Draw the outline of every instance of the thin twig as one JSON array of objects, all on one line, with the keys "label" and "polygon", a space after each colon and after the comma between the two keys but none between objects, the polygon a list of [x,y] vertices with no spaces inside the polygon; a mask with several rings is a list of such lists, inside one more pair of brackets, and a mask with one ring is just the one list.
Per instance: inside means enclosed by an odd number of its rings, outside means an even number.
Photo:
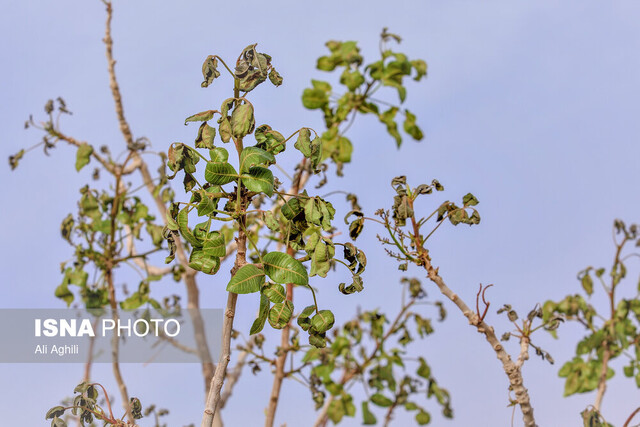
[{"label": "thin twig", "polygon": [[640,412],[640,407],[638,407],[632,412],[625,422],[623,426],[624,427],[628,427],[633,418]]}]

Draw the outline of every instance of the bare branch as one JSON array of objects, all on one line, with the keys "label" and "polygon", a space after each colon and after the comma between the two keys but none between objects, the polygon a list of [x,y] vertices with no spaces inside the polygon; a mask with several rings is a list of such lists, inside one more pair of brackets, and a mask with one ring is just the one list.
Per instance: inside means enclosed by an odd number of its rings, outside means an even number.
[{"label": "bare branch", "polygon": [[437,285],[443,295],[450,299],[460,310],[463,314],[468,319],[470,324],[476,328],[479,333],[483,334],[493,349],[503,366],[503,369],[507,375],[511,387],[516,397],[516,400],[521,409],[525,426],[530,427],[536,426],[528,391],[524,386],[520,367],[514,362],[499,341],[492,327],[479,319],[478,315],[471,310],[445,283],[438,273],[438,269],[434,268],[427,254],[424,252],[422,259],[425,262],[424,267],[427,271],[429,279]]},{"label": "bare branch", "polygon": [[246,344],[245,348],[240,352],[237,358],[236,364],[232,372],[227,375],[227,380],[218,405],[220,409],[224,408],[228,400],[231,396],[235,385],[239,379],[246,363],[247,358],[255,344],[255,340],[252,336]]},{"label": "bare branch", "polygon": [[[111,33],[112,5],[110,1],[103,0],[107,11],[106,27],[104,41],[106,48],[110,86],[117,116],[121,132],[128,147],[133,146],[134,140],[130,127],[125,117],[120,90],[115,73],[115,61],[113,57],[113,41]],[[203,321],[197,310],[189,310],[192,318],[197,348],[202,360],[202,370],[206,392],[208,392],[214,370],[214,366],[211,360],[210,352],[207,344]],[[186,269],[182,277],[185,283],[187,292],[187,309],[199,309],[199,292],[195,278],[196,271],[188,267],[188,261],[182,241],[176,239],[177,251],[176,255],[179,263]],[[166,207],[160,195],[154,195],[155,189],[154,182],[147,165],[136,151],[131,151],[132,165],[135,165],[135,169],[139,170],[144,184],[154,200],[159,213],[166,225]]]}]

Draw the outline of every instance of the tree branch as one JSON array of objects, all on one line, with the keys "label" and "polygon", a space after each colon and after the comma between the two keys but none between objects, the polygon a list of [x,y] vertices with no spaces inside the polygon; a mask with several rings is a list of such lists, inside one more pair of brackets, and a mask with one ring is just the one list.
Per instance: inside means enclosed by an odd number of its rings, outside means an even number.
[{"label": "tree branch", "polygon": [[[275,415],[278,404],[280,392],[285,375],[285,366],[286,360],[289,350],[290,329],[291,319],[283,329],[281,335],[280,352],[276,360],[276,366],[272,388],[268,406],[266,412],[265,427],[272,427],[275,420]],[[306,157],[300,162],[300,172],[297,176],[290,191],[291,197],[295,197],[300,191],[302,185],[306,184],[309,174],[305,175]],[[293,302],[294,284],[288,283],[286,290],[286,299]],[[287,249],[287,254],[294,257],[296,252],[290,245]]]},{"label": "tree branch", "polygon": [[246,363],[247,358],[255,344],[254,338],[252,337],[248,341],[244,350],[239,353],[235,366],[232,372],[227,375],[227,380],[218,405],[220,409],[224,408],[228,400],[231,396],[235,385],[239,379]]},{"label": "tree branch", "polygon": [[[206,339],[203,322],[199,312],[199,292],[195,278],[196,271],[188,267],[188,260],[181,239],[176,239],[177,251],[176,255],[179,263],[186,269],[182,277],[185,283],[187,294],[187,304],[194,327],[195,338],[198,352],[201,358],[202,370],[205,387],[205,393],[208,393],[214,368]],[[110,87],[115,105],[115,109],[121,132],[128,147],[132,146],[134,141],[130,127],[125,117],[121,94],[115,71],[115,61],[113,57],[113,40],[111,36],[112,5],[110,1],[102,0],[106,7],[107,17],[104,41],[106,49]],[[145,186],[154,200],[159,213],[166,226],[166,206],[159,195],[155,195],[155,186],[147,165],[136,151],[131,151],[132,164],[139,170]]]},{"label": "tree branch", "polygon": [[522,413],[525,426],[530,427],[536,426],[533,410],[530,401],[528,390],[524,387],[521,368],[514,363],[509,355],[499,341],[492,327],[479,319],[478,315],[469,308],[445,283],[438,273],[438,269],[434,268],[425,251],[422,258],[430,280],[436,284],[442,293],[458,307],[464,316],[468,319],[470,324],[476,328],[479,333],[483,334],[495,352],[497,357],[500,361],[507,376],[512,390],[513,390]]}]

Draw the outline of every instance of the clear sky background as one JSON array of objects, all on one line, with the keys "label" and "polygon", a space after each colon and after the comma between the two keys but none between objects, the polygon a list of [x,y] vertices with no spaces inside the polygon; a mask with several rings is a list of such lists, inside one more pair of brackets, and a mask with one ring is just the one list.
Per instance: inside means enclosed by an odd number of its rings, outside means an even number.
[{"label": "clear sky background", "polygon": [[[259,87],[254,95],[258,121],[288,133],[304,126],[323,128],[319,112],[304,110],[299,97],[311,78],[327,78],[326,73],[315,71],[315,59],[325,53],[325,40],[359,40],[366,59],[376,58],[379,31],[385,26],[404,37],[400,50],[429,63],[429,78],[410,87],[406,107],[416,113],[427,138],[419,143],[407,141],[399,151],[377,120],[359,120],[348,133],[355,146],[353,163],[345,168],[347,178],[333,178],[325,190],[342,189],[359,194],[363,208],[369,213],[391,204],[390,178],[403,174],[415,185],[438,178],[447,189],[434,204],[472,192],[480,201],[481,225],[472,228],[443,226],[431,244],[431,256],[447,283],[468,302],[472,302],[479,282],[496,284],[488,293],[493,305],[488,319],[500,334],[511,329],[493,310],[508,302],[525,315],[537,302],[560,298],[579,289],[576,273],[589,265],[608,267],[613,257],[612,220],[640,221],[639,183],[640,3],[633,1],[491,2],[441,1],[209,2],[162,2],[143,0],[114,3],[113,45],[125,108],[135,136],[148,136],[156,150],[164,152],[173,141],[192,142],[196,128],[182,126],[185,116],[217,106],[229,94],[224,82],[206,90],[200,88],[202,60],[214,52],[232,62],[247,44],[259,42],[259,50],[270,54],[284,79],[283,87]],[[116,148],[122,144],[110,98],[103,45],[104,7],[99,0],[5,2],[0,19],[0,90],[2,101],[0,158],[40,141],[38,132],[22,130],[29,113],[42,118],[45,100],[63,95],[74,115],[63,119],[63,129],[79,139]],[[75,150],[60,148],[48,158],[38,151],[29,154],[15,172],[0,166],[3,236],[0,307],[62,307],[52,292],[61,279],[59,263],[71,256],[71,249],[59,236],[60,221],[69,213],[92,169],[74,172]],[[434,403],[428,402],[436,426],[509,426],[512,409],[507,408],[507,380],[490,348],[448,301],[449,318],[414,350],[427,358],[440,385],[451,390],[455,419],[442,420]],[[44,412],[72,391],[82,374],[82,365],[13,365],[0,365],[2,425],[45,426]],[[582,331],[574,326],[562,326],[558,342],[543,333],[533,338],[558,361],[554,367],[533,356],[523,371],[540,426],[581,425],[579,412],[594,401],[594,393],[562,399],[563,384],[556,371],[572,354]],[[203,403],[198,365],[123,366],[131,394],[170,410],[169,426],[199,423]],[[342,276],[328,283],[319,282],[320,298],[333,305],[340,324],[351,318],[357,305],[394,312],[400,302],[397,267],[375,243],[376,226],[368,226],[358,246],[369,247],[364,293],[345,297],[335,289]],[[261,425],[271,383],[267,373],[254,379],[247,373],[223,414],[228,426]],[[604,412],[610,422],[619,426],[640,403],[640,395],[632,380],[625,379],[618,364],[617,373],[605,396]],[[276,422],[305,427],[313,418],[310,395],[299,383],[285,383]],[[201,279],[203,307],[223,307],[225,278]],[[248,331],[257,306],[251,297],[241,297],[237,328]],[[94,378],[116,392],[109,364],[95,367]],[[626,286],[630,295],[636,294],[637,265],[632,265]],[[399,412],[395,425],[411,425],[412,418]],[[166,282],[158,292],[181,292],[180,288]],[[360,413],[341,425],[361,425]],[[437,298],[436,289],[427,283],[430,298]],[[421,271],[410,270],[407,275],[424,277]],[[514,425],[522,425],[519,411]]]}]

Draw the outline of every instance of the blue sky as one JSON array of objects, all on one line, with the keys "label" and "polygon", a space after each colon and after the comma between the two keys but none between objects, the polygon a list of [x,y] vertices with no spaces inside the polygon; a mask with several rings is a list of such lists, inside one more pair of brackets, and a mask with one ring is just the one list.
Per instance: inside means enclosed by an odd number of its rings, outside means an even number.
[{"label": "blue sky", "polygon": [[[348,134],[355,146],[353,164],[346,167],[346,179],[333,179],[326,191],[341,189],[357,193],[367,212],[391,205],[390,178],[403,174],[415,185],[437,177],[447,190],[434,204],[472,192],[480,200],[481,224],[474,228],[443,226],[434,239],[430,251],[446,282],[468,302],[473,301],[478,283],[492,283],[490,320],[499,332],[510,329],[492,310],[508,302],[525,314],[537,302],[579,291],[575,273],[589,265],[607,266],[612,258],[611,225],[615,218],[638,222],[638,189],[640,69],[640,3],[629,1],[506,2],[430,1],[362,2],[243,2],[241,7],[210,2],[116,2],[113,29],[117,67],[127,115],[136,136],[148,136],[156,150],[164,152],[172,141],[191,142],[196,128],[181,125],[186,115],[216,107],[228,94],[223,84],[205,90],[200,88],[202,60],[213,52],[232,61],[247,44],[259,42],[259,50],[269,53],[285,82],[281,88],[261,87],[253,94],[259,121],[289,132],[304,126],[322,128],[319,114],[303,109],[299,97],[311,78],[326,78],[326,74],[314,70],[315,58],[325,53],[325,40],[359,40],[366,58],[375,58],[379,31],[385,26],[404,37],[400,50],[429,63],[429,78],[410,87],[406,106],[415,113],[427,137],[420,144],[407,141],[399,151],[374,119],[358,121]],[[74,115],[63,120],[65,131],[97,145],[121,143],[109,93],[103,46],[104,7],[100,1],[30,1],[6,3],[0,21],[1,50],[0,87],[3,99],[1,155],[5,157],[40,140],[38,133],[22,130],[29,113],[38,118],[47,99],[63,95]],[[60,307],[52,292],[60,279],[59,263],[71,256],[71,248],[59,237],[59,225],[77,199],[77,189],[90,179],[90,167],[76,174],[73,150],[60,148],[48,158],[38,151],[29,154],[15,172],[0,168],[5,246],[0,279],[6,288],[0,307]],[[439,382],[451,391],[456,418],[450,422],[435,418],[433,425],[510,425],[505,376],[489,347],[448,303],[449,319],[417,348],[430,362]],[[1,382],[15,386],[0,403],[6,425],[44,425],[44,411],[72,390],[81,374],[81,365],[1,365]],[[559,362],[553,367],[534,357],[525,365],[524,374],[540,426],[578,425],[580,411],[594,400],[592,393],[562,400],[563,382],[556,376],[559,365],[570,357],[582,331],[570,325],[561,329],[559,342],[541,334],[537,341]],[[174,365],[150,366],[126,365],[124,370],[135,395],[171,409],[170,426],[197,422],[201,411],[199,367]],[[394,311],[399,302],[396,267],[375,244],[375,228],[371,226],[359,245],[370,246],[365,292],[345,298],[329,283],[319,296],[335,305],[339,320],[348,320],[356,305]],[[237,395],[251,397],[251,410],[239,399],[231,402],[223,416],[229,425],[261,425],[270,385],[266,377],[246,378],[238,385]],[[619,372],[605,396],[604,411],[616,426],[640,403],[639,390]],[[303,426],[312,408],[305,389],[293,382],[285,387],[277,422]],[[204,306],[222,307],[224,278],[202,281]],[[247,330],[253,319],[255,302],[242,297],[238,326]],[[109,365],[97,367],[94,375],[114,390]],[[638,265],[630,265],[629,293],[635,293]],[[176,292],[168,283],[159,292]],[[428,286],[430,297],[437,298],[436,289]],[[360,425],[359,417],[342,425]],[[396,426],[411,422],[399,416]],[[197,391],[187,400],[185,390]]]}]

